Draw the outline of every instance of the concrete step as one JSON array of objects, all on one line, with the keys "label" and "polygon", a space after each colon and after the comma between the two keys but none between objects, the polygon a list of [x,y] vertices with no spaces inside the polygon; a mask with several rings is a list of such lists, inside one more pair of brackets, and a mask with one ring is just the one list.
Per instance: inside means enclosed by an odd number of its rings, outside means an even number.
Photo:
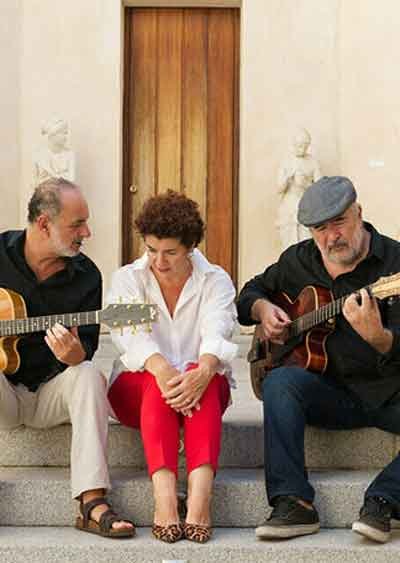
[{"label": "concrete step", "polygon": [[[68,526],[73,524],[78,504],[70,499],[69,470],[53,468],[1,468],[0,473],[0,525],[13,526]],[[242,527],[254,527],[263,522],[269,511],[266,500],[263,471],[255,469],[224,469],[219,472],[215,481],[213,503],[212,518],[215,526]],[[310,477],[316,491],[316,505],[319,511],[322,527],[339,528],[349,527],[356,518],[363,499],[363,493],[377,473],[373,471],[328,471],[326,472],[311,472]],[[153,513],[152,488],[150,480],[144,471],[135,471],[130,468],[119,468],[112,471],[114,488],[110,495],[115,506],[141,526],[147,526],[152,523]]]},{"label": "concrete step", "polygon": [[[50,467],[68,467],[70,462],[71,426],[67,424],[45,430],[37,430],[23,427],[10,431],[0,431],[0,466],[6,467],[10,466],[33,467],[41,466]],[[261,422],[257,423],[247,420],[235,421],[224,422],[220,463],[220,467],[263,467],[263,443]],[[141,438],[139,431],[124,427],[117,423],[111,423],[109,427],[108,457],[110,467],[121,467],[130,466],[141,470],[146,467]]]},{"label": "concrete step", "polygon": [[[374,429],[368,429],[349,431],[330,431],[312,428],[306,430],[306,458],[308,467],[316,469],[365,469],[382,468],[391,461],[400,448],[400,438],[388,433]],[[0,431],[0,466],[28,466],[69,467],[71,435],[71,426],[67,424],[45,430],[38,430],[22,427],[12,431]],[[247,417],[237,417],[234,406],[224,419],[220,463],[220,467],[231,467],[254,468],[263,467],[263,430],[261,420],[252,420]],[[145,463],[140,433],[112,422],[109,429],[109,439],[108,454],[110,467],[130,466],[140,469],[145,469]]]},{"label": "concrete step", "polygon": [[2,563],[168,563],[211,563],[301,563],[346,563],[350,562],[365,563],[385,563],[398,561],[400,557],[400,532],[394,532],[391,542],[383,545],[377,545],[349,531],[341,530],[323,530],[318,534],[286,541],[257,541],[252,529],[232,529],[228,528],[216,529],[212,540],[204,545],[183,541],[171,545],[155,540],[148,528],[139,528],[136,538],[120,541],[103,538],[90,534],[86,534],[70,528],[0,528],[0,559]]}]

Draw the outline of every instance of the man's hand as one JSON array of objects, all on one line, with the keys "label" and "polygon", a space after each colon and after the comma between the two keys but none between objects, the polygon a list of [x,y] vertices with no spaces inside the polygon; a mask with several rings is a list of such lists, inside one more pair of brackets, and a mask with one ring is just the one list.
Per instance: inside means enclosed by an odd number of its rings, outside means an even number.
[{"label": "man's hand", "polygon": [[80,340],[77,327],[73,327],[69,330],[57,322],[54,326],[46,331],[45,341],[57,359],[69,366],[74,366],[82,362],[86,357],[86,352]]},{"label": "man's hand", "polygon": [[283,344],[287,337],[287,328],[291,321],[289,317],[283,309],[264,299],[257,299],[253,305],[251,313],[253,318],[261,322],[261,325],[265,338],[275,343]]},{"label": "man's hand", "polygon": [[356,294],[351,294],[346,300],[343,307],[343,315],[355,331],[366,341],[380,353],[386,353],[392,348],[393,336],[391,330],[383,328],[380,312],[375,298],[370,297],[366,289],[360,291],[361,303],[358,302]]}]

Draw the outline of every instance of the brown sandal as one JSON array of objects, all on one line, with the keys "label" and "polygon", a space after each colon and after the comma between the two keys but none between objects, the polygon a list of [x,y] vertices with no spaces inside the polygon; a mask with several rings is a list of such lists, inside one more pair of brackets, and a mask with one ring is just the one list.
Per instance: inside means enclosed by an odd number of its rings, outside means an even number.
[{"label": "brown sandal", "polygon": [[[111,538],[124,538],[133,537],[136,531],[132,521],[120,517],[110,508],[101,515],[98,523],[90,517],[92,510],[97,506],[104,504],[110,506],[105,497],[99,497],[85,503],[81,500],[80,505],[81,516],[77,516],[75,527],[79,530],[88,532]],[[134,528],[117,530],[112,528],[113,523],[121,521],[127,522],[132,524]]]},{"label": "brown sandal", "polygon": [[152,527],[152,532],[155,538],[162,541],[169,543],[174,543],[179,540],[183,538],[184,529],[180,523],[176,524],[172,524],[165,526],[158,525],[154,523]]},{"label": "brown sandal", "polygon": [[210,540],[212,534],[212,530],[211,526],[205,526],[197,524],[186,523],[185,522],[183,526],[184,530],[184,537],[189,540],[198,543],[205,543]]}]

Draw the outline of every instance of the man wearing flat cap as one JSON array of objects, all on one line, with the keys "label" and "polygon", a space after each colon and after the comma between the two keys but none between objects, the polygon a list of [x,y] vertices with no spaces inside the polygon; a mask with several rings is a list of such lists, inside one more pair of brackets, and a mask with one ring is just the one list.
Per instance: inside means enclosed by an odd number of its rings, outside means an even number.
[{"label": "man wearing flat cap", "polygon": [[[304,429],[306,424],[333,429],[375,427],[400,434],[400,303],[397,298],[377,302],[373,289],[365,289],[382,278],[400,271],[400,243],[378,233],[371,224],[364,222],[353,183],[346,177],[323,177],[308,188],[299,203],[298,221],[309,228],[312,238],[289,247],[276,262],[245,285],[238,298],[239,322],[244,325],[258,324],[263,336],[275,350],[273,367],[263,381],[262,391],[264,404],[265,466],[268,501],[273,508],[270,518],[255,531],[258,538],[285,538],[314,533],[319,530],[318,514],[313,504],[315,491],[308,481],[304,457]],[[397,456],[376,478],[367,489],[359,518],[353,525],[353,530],[378,542],[386,542],[390,536],[390,518],[400,518],[400,456]],[[301,310],[310,294],[320,299],[312,308],[313,314],[306,316],[307,309]],[[289,317],[298,304],[297,314]],[[326,333],[318,330],[326,327]]]}]

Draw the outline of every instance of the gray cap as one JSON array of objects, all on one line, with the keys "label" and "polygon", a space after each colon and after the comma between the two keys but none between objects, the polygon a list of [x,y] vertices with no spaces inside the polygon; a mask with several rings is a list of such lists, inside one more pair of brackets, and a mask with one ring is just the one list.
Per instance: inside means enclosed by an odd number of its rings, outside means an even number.
[{"label": "gray cap", "polygon": [[297,216],[298,222],[307,227],[311,227],[328,221],[340,215],[355,201],[357,196],[356,191],[352,183],[348,178],[341,176],[334,176],[330,177],[324,176],[310,186],[303,195],[299,203]]}]

